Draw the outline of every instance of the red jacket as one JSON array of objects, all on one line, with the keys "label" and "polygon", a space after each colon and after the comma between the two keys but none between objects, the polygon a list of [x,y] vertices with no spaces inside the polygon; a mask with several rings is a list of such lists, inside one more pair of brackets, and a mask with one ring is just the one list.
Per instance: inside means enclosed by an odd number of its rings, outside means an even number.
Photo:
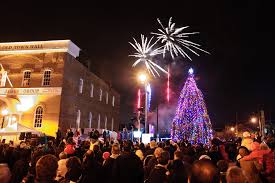
[{"label": "red jacket", "polygon": [[65,153],[70,154],[74,154],[75,150],[74,145],[70,144],[67,144],[64,150]]},{"label": "red jacket", "polygon": [[269,152],[270,153],[264,155],[263,159],[264,171],[264,175],[269,179],[271,179],[275,181],[275,151],[273,151]]},{"label": "red jacket", "polygon": [[257,161],[260,162],[258,163],[262,165],[263,163],[263,157],[264,155],[269,153],[271,151],[270,149],[266,150],[262,150],[258,149],[253,151],[248,155],[243,157],[241,160],[250,160],[257,159]]}]

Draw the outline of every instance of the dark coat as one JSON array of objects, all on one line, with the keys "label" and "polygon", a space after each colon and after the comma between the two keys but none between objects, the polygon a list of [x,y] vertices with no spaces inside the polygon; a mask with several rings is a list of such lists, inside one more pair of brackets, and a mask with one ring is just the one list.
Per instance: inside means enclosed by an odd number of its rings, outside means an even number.
[{"label": "dark coat", "polygon": [[169,178],[169,182],[174,183],[183,182],[187,182],[188,178],[188,176],[186,168],[184,165],[184,163],[180,160],[175,160],[170,164],[169,164],[168,168],[170,172]]},{"label": "dark coat", "polygon": [[146,183],[168,183],[168,178],[166,174],[167,170],[167,169],[158,165],[157,165],[151,170],[148,180],[147,179]]},{"label": "dark coat", "polygon": [[143,183],[144,179],[144,174],[142,161],[140,160],[138,156],[133,153],[127,152],[125,152],[117,158],[115,162],[113,167],[112,174],[113,178],[114,178],[112,182],[117,183]]}]

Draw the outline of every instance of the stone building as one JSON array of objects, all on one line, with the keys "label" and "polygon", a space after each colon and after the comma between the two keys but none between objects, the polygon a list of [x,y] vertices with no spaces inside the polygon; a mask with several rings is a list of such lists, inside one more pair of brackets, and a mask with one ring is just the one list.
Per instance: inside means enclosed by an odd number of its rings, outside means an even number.
[{"label": "stone building", "polygon": [[80,49],[73,43],[69,40],[61,40],[59,41],[40,41],[30,42],[0,43],[0,64],[1,68],[0,77],[0,136],[19,133],[24,131],[41,132],[54,137],[59,127],[64,133],[67,128],[84,128],[88,130],[92,128],[112,130],[118,130],[119,120],[120,95],[104,81],[91,72],[82,64],[78,60]]}]

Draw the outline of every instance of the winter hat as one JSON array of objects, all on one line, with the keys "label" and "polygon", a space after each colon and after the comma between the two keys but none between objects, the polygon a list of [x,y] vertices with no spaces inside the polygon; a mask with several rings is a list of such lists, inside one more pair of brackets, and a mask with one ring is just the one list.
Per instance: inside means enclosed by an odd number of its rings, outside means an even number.
[{"label": "winter hat", "polygon": [[257,150],[261,149],[260,148],[260,144],[257,142],[253,142],[251,145],[251,149],[252,151]]},{"label": "winter hat", "polygon": [[211,158],[207,155],[201,155],[199,159],[199,160],[206,159],[211,160]]},{"label": "winter hat", "polygon": [[243,137],[246,138],[246,137],[250,137],[250,133],[246,131],[246,132],[243,133]]},{"label": "winter hat", "polygon": [[108,159],[110,157],[110,153],[108,152],[104,152],[102,157],[103,157],[104,160]]}]

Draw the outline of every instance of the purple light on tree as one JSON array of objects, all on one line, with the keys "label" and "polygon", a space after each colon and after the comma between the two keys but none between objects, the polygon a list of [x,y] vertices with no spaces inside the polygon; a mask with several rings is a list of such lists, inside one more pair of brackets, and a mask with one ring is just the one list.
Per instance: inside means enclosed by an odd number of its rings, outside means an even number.
[{"label": "purple light on tree", "polygon": [[192,67],[190,68],[188,77],[182,90],[178,101],[178,105],[174,119],[172,125],[171,136],[173,140],[183,140],[183,139],[187,140],[193,144],[200,143],[205,144],[209,144],[213,136],[212,127],[210,119],[207,113],[207,109],[201,92],[198,88],[195,81]]}]

